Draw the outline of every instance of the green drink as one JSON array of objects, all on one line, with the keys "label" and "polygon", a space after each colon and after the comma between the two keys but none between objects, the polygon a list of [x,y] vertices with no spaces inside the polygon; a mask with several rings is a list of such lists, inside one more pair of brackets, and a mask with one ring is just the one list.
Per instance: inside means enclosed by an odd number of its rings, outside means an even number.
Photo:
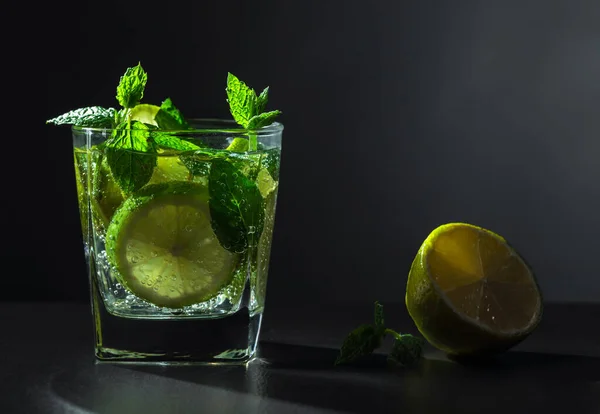
[{"label": "green drink", "polygon": [[249,361],[255,353],[264,305],[279,178],[282,125],[272,121],[279,111],[263,112],[268,90],[258,95],[230,73],[227,86],[228,98],[235,121],[207,119],[186,119],[168,98],[160,106],[140,104],[147,77],[139,65],[126,71],[117,90],[117,98],[124,107],[120,111],[95,107],[74,111],[49,121],[58,124],[72,124],[77,189],[86,256],[88,262],[96,333],[96,357],[103,360],[202,363]]}]

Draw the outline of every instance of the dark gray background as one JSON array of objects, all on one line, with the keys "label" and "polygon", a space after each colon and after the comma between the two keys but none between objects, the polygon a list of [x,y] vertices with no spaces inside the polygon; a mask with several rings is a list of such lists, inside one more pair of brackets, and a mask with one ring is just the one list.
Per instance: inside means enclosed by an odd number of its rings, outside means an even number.
[{"label": "dark gray background", "polygon": [[2,299],[59,299],[89,300],[77,210],[69,129],[44,125],[44,120],[74,108],[93,105],[116,106],[115,87],[125,68],[140,61],[149,74],[145,102],[159,102],[169,95],[185,114],[196,116],[228,116],[224,90],[227,71],[231,71],[257,89],[271,86],[269,109],[282,109],[285,128],[280,189],[268,302],[304,306],[315,301],[365,300],[402,301],[409,266],[422,241],[433,228],[448,221],[465,221],[494,230],[512,242],[534,268],[547,301],[600,301],[598,234],[600,227],[600,3],[596,1],[551,0],[525,1],[335,1],[320,0],[204,1],[180,3],[98,2],[67,2],[8,10],[20,14],[22,30],[5,33],[5,63],[5,107],[14,123],[5,138],[2,175],[5,179],[3,195]]}]

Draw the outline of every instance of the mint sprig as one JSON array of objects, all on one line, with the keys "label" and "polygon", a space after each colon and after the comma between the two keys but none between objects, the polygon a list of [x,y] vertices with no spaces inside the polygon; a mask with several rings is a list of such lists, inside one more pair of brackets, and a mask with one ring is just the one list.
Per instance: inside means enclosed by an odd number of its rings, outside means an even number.
[{"label": "mint sprig", "polygon": [[124,194],[130,194],[140,189],[150,181],[157,163],[157,147],[151,135],[149,126],[137,121],[131,122],[129,110],[139,104],[143,96],[148,77],[139,62],[136,67],[128,68],[117,86],[117,99],[123,108],[119,113],[120,121],[113,131],[113,135],[106,143],[106,157],[112,175]]},{"label": "mint sprig", "polygon": [[368,324],[364,324],[352,331],[345,339],[335,363],[337,365],[351,363],[362,357],[372,354],[374,350],[380,347],[383,336],[383,331],[379,331],[375,326]]},{"label": "mint sprig", "polygon": [[[281,111],[277,110],[267,112],[263,112],[268,101],[268,96],[269,88],[267,87],[257,96],[255,91],[234,75],[228,72],[226,89],[227,95],[227,101],[230,107],[230,111],[235,121],[244,128],[250,130],[256,130],[272,124],[277,116],[281,115]],[[257,148],[257,136],[254,132],[249,135],[249,150],[254,152]]]},{"label": "mint sprig", "polygon": [[401,334],[385,326],[383,307],[379,302],[375,302],[374,311],[374,323],[361,325],[350,333],[345,339],[340,349],[340,352],[335,362],[335,365],[351,364],[362,358],[371,354],[381,346],[384,336],[390,334],[394,339],[394,343],[391,351],[388,357],[388,361],[392,364],[403,366],[411,366],[417,363],[422,357],[422,351],[424,343],[423,339],[414,336],[410,334]]}]

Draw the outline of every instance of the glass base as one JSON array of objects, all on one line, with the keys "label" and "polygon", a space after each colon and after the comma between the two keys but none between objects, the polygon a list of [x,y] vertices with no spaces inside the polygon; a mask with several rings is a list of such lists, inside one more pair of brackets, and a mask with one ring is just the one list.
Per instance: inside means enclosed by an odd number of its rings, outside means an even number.
[{"label": "glass base", "polygon": [[246,364],[254,357],[263,313],[250,315],[247,307],[241,307],[237,312],[224,316],[213,317],[158,319],[130,318],[113,315],[107,311],[96,287],[92,284],[92,308],[95,324],[95,357],[102,362],[113,362],[155,364]]}]

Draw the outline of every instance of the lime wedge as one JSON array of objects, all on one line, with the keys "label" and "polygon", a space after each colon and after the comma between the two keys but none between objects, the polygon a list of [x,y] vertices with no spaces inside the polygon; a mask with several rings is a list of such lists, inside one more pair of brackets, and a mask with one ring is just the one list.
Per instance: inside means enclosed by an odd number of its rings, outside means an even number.
[{"label": "lime wedge", "polygon": [[247,152],[249,147],[249,142],[247,139],[241,138],[234,138],[228,147],[226,148],[228,151],[240,153]]},{"label": "lime wedge", "polygon": [[239,257],[229,252],[220,245],[211,227],[208,203],[208,187],[196,183],[182,182],[149,185],[124,202],[115,215],[107,231],[106,246],[109,262],[115,267],[122,282],[132,293],[149,302],[162,307],[179,308],[208,300],[217,295],[221,289],[231,282]]},{"label": "lime wedge", "polygon": [[259,172],[257,176],[257,182],[259,190],[263,198],[267,199],[270,193],[271,193],[275,190],[277,186],[277,182],[273,180],[273,179],[267,169],[263,168]]},{"label": "lime wedge", "polygon": [[155,105],[147,104],[139,104],[132,108],[130,113],[131,119],[147,124],[158,126],[154,118],[160,109],[160,107]]},{"label": "lime wedge", "polygon": [[190,172],[186,166],[182,162],[179,156],[169,155],[159,155],[157,158],[157,165],[149,182],[149,184],[154,184],[163,183],[171,181],[188,181],[190,177]]}]

